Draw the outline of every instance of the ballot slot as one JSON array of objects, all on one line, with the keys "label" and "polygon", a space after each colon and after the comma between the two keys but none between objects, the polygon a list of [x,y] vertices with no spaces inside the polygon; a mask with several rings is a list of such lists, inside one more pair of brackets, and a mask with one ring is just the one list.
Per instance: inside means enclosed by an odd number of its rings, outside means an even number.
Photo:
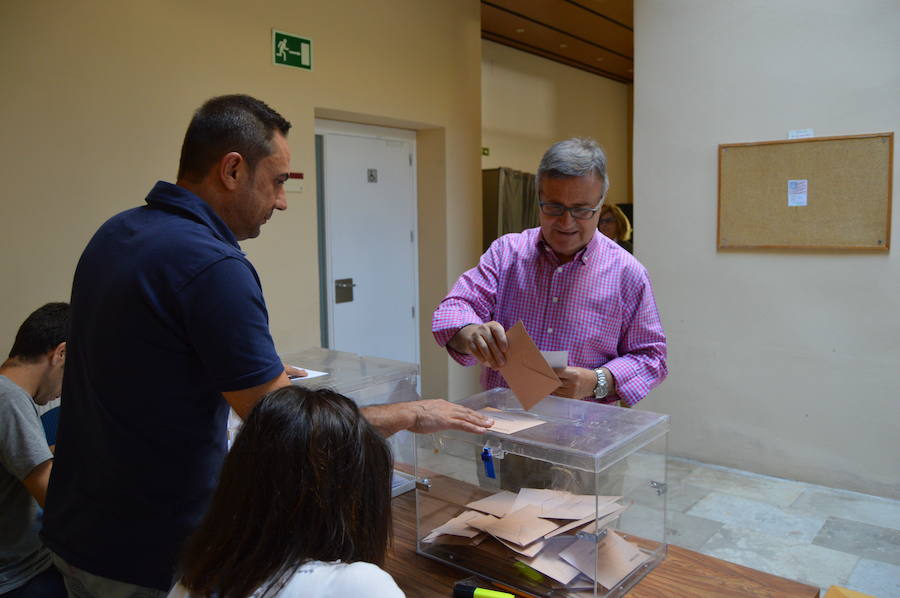
[{"label": "ballot slot", "polygon": [[[541,422],[509,433],[493,431],[481,436],[450,431],[416,439],[416,478],[421,482],[417,489],[417,550],[420,554],[536,596],[564,596],[616,598],[623,595],[666,556],[666,467],[668,416],[548,396],[527,413],[527,417]],[[522,414],[522,409],[509,389],[495,389],[460,402],[478,411],[486,408]]]}]

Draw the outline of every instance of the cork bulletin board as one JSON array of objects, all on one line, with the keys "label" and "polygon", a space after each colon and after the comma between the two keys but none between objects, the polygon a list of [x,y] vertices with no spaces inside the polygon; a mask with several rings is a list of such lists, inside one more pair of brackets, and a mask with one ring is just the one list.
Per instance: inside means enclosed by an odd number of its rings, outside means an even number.
[{"label": "cork bulletin board", "polygon": [[789,249],[889,250],[890,239],[893,133],[872,134],[719,145],[718,232],[718,249],[770,248]]}]

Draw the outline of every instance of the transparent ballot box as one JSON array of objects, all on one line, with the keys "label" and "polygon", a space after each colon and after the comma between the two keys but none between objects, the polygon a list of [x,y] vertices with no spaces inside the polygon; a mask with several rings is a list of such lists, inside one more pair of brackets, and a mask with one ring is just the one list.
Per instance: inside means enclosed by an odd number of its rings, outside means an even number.
[{"label": "transparent ballot box", "polygon": [[[417,388],[418,378],[418,365],[383,358],[362,356],[352,353],[319,348],[311,348],[303,351],[282,356],[284,363],[307,369],[310,377],[293,379],[295,385],[313,389],[328,388],[352,399],[361,407],[372,405],[416,400],[420,398]],[[400,431],[388,439],[394,458],[393,496],[409,491],[414,487],[414,464],[415,454],[414,435],[407,431]],[[241,419],[232,411],[229,418],[228,435],[230,445],[241,425]]]},{"label": "transparent ballot box", "polygon": [[619,597],[631,588],[666,556],[666,467],[669,416],[589,402],[547,397],[529,411],[524,411],[511,390],[498,388],[469,397],[459,403],[476,410],[486,410],[497,422],[490,432],[480,436],[452,430],[416,438],[417,553],[528,594],[545,597]]}]

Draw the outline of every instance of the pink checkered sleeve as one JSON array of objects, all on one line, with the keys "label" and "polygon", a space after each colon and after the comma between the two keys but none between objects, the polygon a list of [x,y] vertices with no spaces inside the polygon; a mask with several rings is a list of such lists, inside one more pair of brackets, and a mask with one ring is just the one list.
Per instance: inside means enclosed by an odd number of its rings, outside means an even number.
[{"label": "pink checkered sleeve", "polygon": [[650,281],[642,267],[641,275],[633,279],[623,281],[624,304],[630,308],[623,319],[623,328],[618,349],[619,356],[603,365],[609,369],[616,381],[616,393],[628,405],[634,405],[648,394],[656,386],[664,380],[668,372],[666,363],[667,353],[665,335],[659,317]]},{"label": "pink checkered sleeve", "polygon": [[447,344],[460,329],[469,324],[481,324],[491,320],[496,297],[497,279],[497,271],[494,261],[493,245],[481,258],[478,265],[462,274],[451,290],[434,311],[432,319],[432,328],[433,336],[441,347],[445,347],[451,357],[463,366],[477,365],[478,360],[471,355],[459,353]]}]

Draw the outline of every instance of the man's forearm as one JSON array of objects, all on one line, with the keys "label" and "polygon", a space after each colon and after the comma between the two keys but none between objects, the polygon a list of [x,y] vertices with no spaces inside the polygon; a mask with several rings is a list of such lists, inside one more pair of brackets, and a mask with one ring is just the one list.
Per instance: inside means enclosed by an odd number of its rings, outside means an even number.
[{"label": "man's forearm", "polygon": [[484,433],[493,423],[492,419],[463,406],[440,399],[428,399],[390,404],[370,406],[361,408],[361,413],[383,436],[387,437],[401,430],[407,430],[417,433],[431,433],[449,429],[453,429],[476,433]]},{"label": "man's forearm", "polygon": [[360,411],[367,420],[385,439],[399,431],[412,428],[416,424],[415,402],[401,403],[362,407]]}]

